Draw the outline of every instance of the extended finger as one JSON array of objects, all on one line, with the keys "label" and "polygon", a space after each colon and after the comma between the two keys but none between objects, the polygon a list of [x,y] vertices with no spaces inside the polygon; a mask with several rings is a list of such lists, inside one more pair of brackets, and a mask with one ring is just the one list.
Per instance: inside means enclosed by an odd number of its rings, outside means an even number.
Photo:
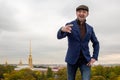
[{"label": "extended finger", "polygon": [[69,24],[66,26],[72,27],[73,25],[74,24]]},{"label": "extended finger", "polygon": [[71,33],[71,30],[67,30],[68,33]]}]

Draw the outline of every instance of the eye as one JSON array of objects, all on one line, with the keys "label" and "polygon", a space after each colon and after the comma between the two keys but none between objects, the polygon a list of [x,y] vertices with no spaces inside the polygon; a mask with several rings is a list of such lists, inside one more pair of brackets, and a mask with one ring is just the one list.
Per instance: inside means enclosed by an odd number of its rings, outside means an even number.
[{"label": "eye", "polygon": [[84,9],[83,12],[83,13],[87,13]]}]

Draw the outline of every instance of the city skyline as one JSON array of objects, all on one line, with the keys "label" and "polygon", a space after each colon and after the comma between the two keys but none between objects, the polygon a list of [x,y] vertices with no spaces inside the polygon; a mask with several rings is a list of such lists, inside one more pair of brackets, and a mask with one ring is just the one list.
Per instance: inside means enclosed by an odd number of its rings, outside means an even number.
[{"label": "city skyline", "polygon": [[[4,64],[6,61],[11,64],[18,64],[21,59],[24,65],[28,63],[29,47],[29,42],[31,39],[32,43],[32,52],[33,64],[65,64],[64,60],[65,58],[67,47],[67,38],[62,40],[57,40],[57,32],[60,27],[65,25],[66,23],[76,19],[75,11],[76,7],[80,5],[80,4],[84,4],[88,6],[90,10],[89,15],[87,18],[87,23],[94,27],[95,31],[96,34],[100,43],[100,50],[98,63],[97,61],[96,64],[110,64],[119,63],[120,61],[120,36],[120,30],[119,32],[120,26],[120,22],[119,24],[120,18],[120,4],[119,6],[120,1],[116,0],[96,0],[98,1],[92,0],[64,0],[64,4],[62,0],[0,0],[0,64]],[[90,47],[90,51],[92,55],[92,47]],[[92,46],[91,43],[90,46]]]}]

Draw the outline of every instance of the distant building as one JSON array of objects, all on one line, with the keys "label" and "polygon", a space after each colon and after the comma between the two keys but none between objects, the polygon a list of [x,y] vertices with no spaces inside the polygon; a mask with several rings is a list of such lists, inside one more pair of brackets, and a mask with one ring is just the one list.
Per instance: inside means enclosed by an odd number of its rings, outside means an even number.
[{"label": "distant building", "polygon": [[7,59],[5,62],[6,67],[8,64]]},{"label": "distant building", "polygon": [[32,59],[32,52],[31,43],[31,39],[30,42],[30,53],[28,59],[28,65],[31,67],[29,68],[33,68]]},{"label": "distant building", "polygon": [[20,70],[25,68],[29,68],[32,69],[33,68],[32,57],[32,52],[31,43],[31,39],[30,41],[30,45],[29,43],[30,48],[29,51],[30,49],[29,53],[30,51],[28,58],[28,65],[23,65],[22,60],[20,60],[19,65],[18,63],[17,68],[14,69],[16,70]]},{"label": "distant building", "polygon": [[[32,61],[33,63],[32,58],[32,52],[31,41],[30,39],[29,50],[30,50],[29,53],[28,60],[28,64],[23,64],[21,59],[20,61],[16,68],[15,69],[15,70],[19,70],[23,69],[28,68],[35,71],[47,72],[48,67],[50,67],[54,73],[55,72],[56,72],[64,66],[52,65],[41,65],[43,66],[36,65],[38,66],[33,66],[33,65]],[[6,63],[7,65],[7,62]]]},{"label": "distant building", "polygon": [[20,66],[24,65],[22,63],[22,61],[21,59],[18,65]]}]

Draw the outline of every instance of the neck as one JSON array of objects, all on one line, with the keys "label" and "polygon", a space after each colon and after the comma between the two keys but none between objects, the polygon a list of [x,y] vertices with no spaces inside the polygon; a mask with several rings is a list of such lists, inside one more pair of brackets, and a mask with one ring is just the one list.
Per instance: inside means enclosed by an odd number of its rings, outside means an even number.
[{"label": "neck", "polygon": [[85,23],[87,21],[85,20],[81,20],[77,19],[78,23],[81,25]]}]

